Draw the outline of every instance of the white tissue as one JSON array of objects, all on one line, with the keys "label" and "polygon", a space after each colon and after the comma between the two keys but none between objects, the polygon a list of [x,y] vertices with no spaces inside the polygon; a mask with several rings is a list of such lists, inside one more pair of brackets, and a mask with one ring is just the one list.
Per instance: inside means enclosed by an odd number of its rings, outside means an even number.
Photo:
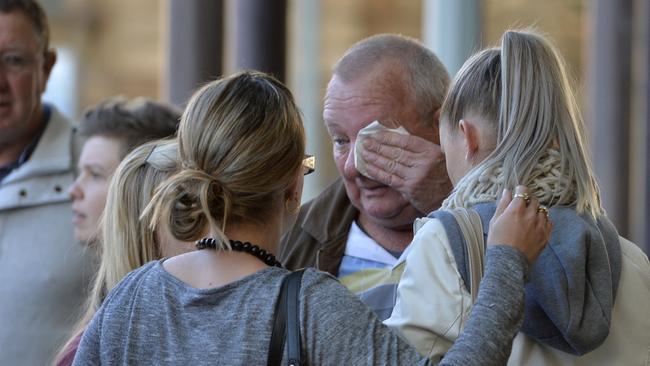
[{"label": "white tissue", "polygon": [[370,178],[368,175],[366,168],[366,163],[361,156],[361,152],[363,148],[363,141],[366,137],[371,135],[378,131],[384,130],[399,133],[405,135],[409,135],[408,131],[401,126],[397,128],[390,128],[382,125],[379,121],[375,120],[367,126],[362,129],[358,132],[355,144],[354,151],[354,158],[355,168],[363,175]]}]

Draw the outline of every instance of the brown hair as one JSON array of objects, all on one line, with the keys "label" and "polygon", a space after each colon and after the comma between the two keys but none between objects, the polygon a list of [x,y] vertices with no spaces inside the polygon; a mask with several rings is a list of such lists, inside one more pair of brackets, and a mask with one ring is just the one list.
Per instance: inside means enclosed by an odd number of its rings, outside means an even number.
[{"label": "brown hair", "polygon": [[22,11],[31,21],[37,34],[41,40],[43,47],[42,51],[45,52],[49,49],[49,42],[50,34],[48,21],[44,11],[38,1],[32,0],[0,0],[0,12],[7,13],[14,11]]},{"label": "brown hair", "polygon": [[173,106],[141,97],[129,100],[122,96],[114,97],[86,110],[79,124],[80,134],[84,137],[100,136],[118,138],[122,143],[121,159],[136,147],[148,141],[170,137],[176,133],[182,111]]},{"label": "brown hair", "polygon": [[152,223],[167,223],[171,233],[179,240],[188,241],[197,240],[209,230],[228,248],[229,243],[224,233],[225,225],[242,220],[262,222],[266,216],[276,214],[270,211],[294,181],[304,155],[305,140],[301,117],[290,91],[275,78],[261,72],[245,71],[207,84],[193,95],[182,117],[179,129],[179,149],[182,169],[162,185],[143,214],[153,214]]}]

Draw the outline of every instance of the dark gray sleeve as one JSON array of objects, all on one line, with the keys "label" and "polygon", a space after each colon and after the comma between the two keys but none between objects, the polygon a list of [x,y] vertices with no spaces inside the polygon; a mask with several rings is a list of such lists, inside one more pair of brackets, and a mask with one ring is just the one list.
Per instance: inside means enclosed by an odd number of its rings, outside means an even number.
[{"label": "dark gray sleeve", "polygon": [[322,272],[307,269],[303,278],[301,293],[301,331],[304,352],[310,365],[402,365],[429,364],[427,360],[423,359],[418,353],[380,321],[375,314],[333,277]]},{"label": "dark gray sleeve", "polygon": [[73,366],[80,365],[101,365],[100,354],[100,345],[101,321],[103,314],[103,307],[95,315],[84,332],[73,361]]},{"label": "dark gray sleeve", "polygon": [[[85,330],[74,358],[73,365],[102,365],[102,351],[104,351],[104,356],[103,360],[104,364],[117,364],[116,358],[118,353],[113,351],[125,346],[123,344],[124,339],[129,338],[124,336],[125,332],[121,327],[129,327],[128,316],[131,310],[130,303],[118,308],[118,312],[122,311],[126,313],[124,316],[116,315],[113,319],[118,319],[117,326],[114,321],[112,327],[106,325],[108,316],[111,313],[106,311],[107,306],[115,301],[123,298],[130,299],[134,297],[134,293],[132,285],[135,283],[155,265],[155,261],[144,265],[138,269],[128,274],[115,286],[107,296],[99,310],[95,314]],[[106,332],[109,328],[112,331]]]},{"label": "dark gray sleeve", "polygon": [[476,302],[473,307],[467,324],[460,336],[441,361],[440,365],[505,365],[510,355],[513,340],[523,320],[524,295],[523,288],[528,265],[524,255],[514,248],[502,245],[488,247],[486,255],[486,267],[484,276],[481,282]]},{"label": "dark gray sleeve", "polygon": [[[325,274],[310,270],[305,273],[301,295],[302,327],[303,346],[310,364],[327,365],[349,364],[360,365],[399,365],[430,364],[429,360],[423,358],[409,345],[387,327],[356,297],[333,278]],[[467,325],[460,337],[442,360],[440,365],[504,365],[510,354],[513,339],[521,323],[523,314],[523,285],[527,264],[523,255],[514,248],[503,246],[495,246],[487,249],[487,267],[477,300]]]}]

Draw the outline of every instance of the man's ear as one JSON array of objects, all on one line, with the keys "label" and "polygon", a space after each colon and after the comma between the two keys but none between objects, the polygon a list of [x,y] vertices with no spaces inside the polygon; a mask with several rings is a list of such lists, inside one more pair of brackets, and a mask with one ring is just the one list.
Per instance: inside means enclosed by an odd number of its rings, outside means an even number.
[{"label": "man's ear", "polygon": [[466,149],[466,160],[471,161],[479,149],[479,138],[477,129],[474,123],[470,120],[461,119],[459,122],[459,130],[463,137],[465,143]]},{"label": "man's ear", "polygon": [[44,77],[43,79],[42,92],[44,92],[52,70],[56,62],[57,58],[57,52],[53,49],[48,49],[44,54],[43,73]]},{"label": "man's ear", "polygon": [[439,107],[439,108],[435,110],[434,115],[434,123],[437,128],[439,127],[441,111],[441,107]]},{"label": "man's ear", "polygon": [[440,145],[440,120],[441,108],[438,108],[434,113],[433,125],[434,133],[434,140],[433,142],[439,145]]}]

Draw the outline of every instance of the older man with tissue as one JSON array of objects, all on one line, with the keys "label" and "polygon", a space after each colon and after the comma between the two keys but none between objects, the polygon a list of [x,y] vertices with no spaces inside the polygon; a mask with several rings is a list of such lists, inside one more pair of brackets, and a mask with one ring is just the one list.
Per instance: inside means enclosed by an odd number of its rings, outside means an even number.
[{"label": "older man with tissue", "polygon": [[341,177],[317,197],[302,207],[294,227],[282,240],[279,256],[289,269],[312,266],[335,275],[383,319],[389,317],[394,304],[396,287],[402,272],[406,249],[413,237],[413,220],[438,208],[451,189],[445,168],[444,158],[439,147],[438,124],[439,109],[449,84],[449,75],[437,57],[418,41],[403,36],[383,34],[365,39],[352,46],[336,64],[326,92],[323,112],[325,124],[333,143],[333,155]]}]

